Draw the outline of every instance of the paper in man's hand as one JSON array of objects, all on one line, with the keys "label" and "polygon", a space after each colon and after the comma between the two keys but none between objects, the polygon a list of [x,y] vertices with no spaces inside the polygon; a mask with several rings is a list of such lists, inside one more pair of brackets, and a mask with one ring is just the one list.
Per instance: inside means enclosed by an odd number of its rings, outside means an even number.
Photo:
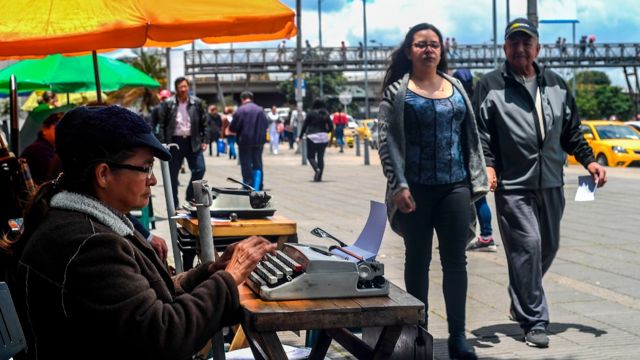
[{"label": "paper in man's hand", "polygon": [[576,192],[575,201],[595,201],[595,194],[597,187],[594,180],[592,176],[589,175],[585,176],[578,176],[578,187]]}]

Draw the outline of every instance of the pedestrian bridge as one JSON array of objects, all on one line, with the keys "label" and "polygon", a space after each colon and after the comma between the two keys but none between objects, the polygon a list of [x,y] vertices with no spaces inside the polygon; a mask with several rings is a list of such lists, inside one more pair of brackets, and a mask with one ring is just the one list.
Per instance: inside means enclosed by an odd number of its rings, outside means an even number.
[{"label": "pedestrian bridge", "polygon": [[[217,49],[185,51],[185,73],[190,74],[245,74],[268,73],[290,73],[296,71],[296,48],[279,49],[275,48],[248,48],[246,49]],[[542,44],[538,60],[541,64],[554,68],[590,68],[633,67],[640,66],[640,43],[603,43],[594,45],[567,44],[563,46],[554,44]],[[389,57],[394,48],[387,46],[373,46],[367,48],[365,61],[364,49],[357,47],[339,48],[341,47],[302,48],[302,72],[363,71],[385,71]],[[490,43],[480,45],[462,45],[448,49],[448,63],[450,68],[493,69],[496,61],[500,63],[504,61],[502,45],[495,47]]]}]

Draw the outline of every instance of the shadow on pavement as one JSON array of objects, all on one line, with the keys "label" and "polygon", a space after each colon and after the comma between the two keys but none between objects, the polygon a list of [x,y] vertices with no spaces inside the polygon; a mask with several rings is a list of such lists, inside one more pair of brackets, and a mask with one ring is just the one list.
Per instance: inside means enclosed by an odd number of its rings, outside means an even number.
[{"label": "shadow on pavement", "polygon": [[[505,336],[511,337],[519,341],[522,341],[523,331],[518,324],[512,323],[508,323],[504,324],[498,324],[479,328],[471,331],[471,333],[477,337],[468,339],[471,345],[475,347],[482,348],[492,347],[493,345],[501,342],[500,337]],[[572,323],[551,323],[547,331],[551,334],[559,334],[571,329],[575,329],[582,333],[586,333],[591,334],[595,337],[599,337],[607,333],[607,331],[584,325]]]}]

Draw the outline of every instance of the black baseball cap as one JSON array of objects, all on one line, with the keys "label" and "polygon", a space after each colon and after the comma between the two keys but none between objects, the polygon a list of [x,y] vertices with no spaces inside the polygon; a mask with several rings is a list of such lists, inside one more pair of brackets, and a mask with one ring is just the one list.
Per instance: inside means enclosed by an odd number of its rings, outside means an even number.
[{"label": "black baseball cap", "polygon": [[539,38],[538,32],[536,27],[530,20],[523,18],[517,18],[510,22],[507,26],[505,30],[505,40],[514,33],[520,31],[525,33],[536,38]]}]

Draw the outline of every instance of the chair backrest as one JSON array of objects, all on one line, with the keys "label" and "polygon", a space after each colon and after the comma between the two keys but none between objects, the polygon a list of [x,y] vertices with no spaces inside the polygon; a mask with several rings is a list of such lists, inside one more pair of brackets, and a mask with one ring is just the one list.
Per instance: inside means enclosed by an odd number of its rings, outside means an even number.
[{"label": "chair backrest", "polygon": [[6,283],[0,281],[0,360],[4,360],[12,358],[15,355],[26,349],[26,341],[17,314],[15,307],[10,294],[9,289]]}]

